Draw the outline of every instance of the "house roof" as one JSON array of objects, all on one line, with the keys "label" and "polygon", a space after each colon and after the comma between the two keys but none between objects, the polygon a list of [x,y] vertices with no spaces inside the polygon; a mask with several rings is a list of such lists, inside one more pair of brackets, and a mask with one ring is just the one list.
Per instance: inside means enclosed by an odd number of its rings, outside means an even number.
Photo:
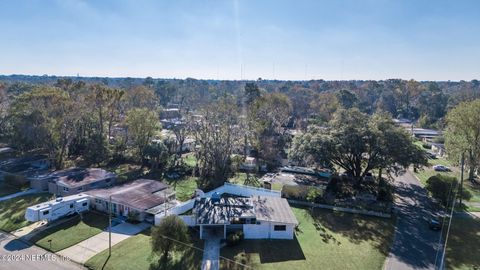
[{"label": "house roof", "polygon": [[92,183],[106,179],[111,178],[115,178],[117,174],[98,168],[71,168],[51,173],[48,177],[54,181],[68,187],[72,187],[73,188],[86,185]]},{"label": "house roof", "polygon": [[299,224],[288,202],[285,198],[271,197],[256,197],[253,201],[256,214],[257,220],[260,220],[276,222],[292,224]]},{"label": "house roof", "polygon": [[[159,181],[146,179],[140,179],[121,185],[112,187],[110,188],[96,189],[84,192],[94,197],[109,200],[110,196],[111,196],[113,202],[132,207],[144,211],[162,204],[166,201],[165,196],[170,194],[174,191],[169,190],[169,186]],[[163,191],[168,192],[165,195]]]},{"label": "house roof", "polygon": [[292,224],[298,224],[298,223],[286,199],[274,197],[266,197],[259,196],[250,198],[230,197],[222,197],[217,201],[211,198],[202,198],[195,203],[196,220],[197,224],[230,224],[231,220],[242,217],[249,218],[255,218],[258,220]]}]

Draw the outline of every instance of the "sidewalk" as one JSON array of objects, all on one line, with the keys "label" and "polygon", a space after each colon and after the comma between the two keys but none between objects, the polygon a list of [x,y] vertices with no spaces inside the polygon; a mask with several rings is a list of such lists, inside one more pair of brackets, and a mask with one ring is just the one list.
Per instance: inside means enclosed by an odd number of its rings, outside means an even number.
[{"label": "sidewalk", "polygon": [[[109,248],[109,234],[108,229],[98,234],[75,245],[60,251],[56,253],[58,254],[67,257],[74,261],[78,263],[84,264],[87,260],[99,253]],[[137,234],[151,226],[151,224],[144,223],[136,224],[122,223],[113,227],[112,226],[111,241],[112,246],[132,236]]]}]

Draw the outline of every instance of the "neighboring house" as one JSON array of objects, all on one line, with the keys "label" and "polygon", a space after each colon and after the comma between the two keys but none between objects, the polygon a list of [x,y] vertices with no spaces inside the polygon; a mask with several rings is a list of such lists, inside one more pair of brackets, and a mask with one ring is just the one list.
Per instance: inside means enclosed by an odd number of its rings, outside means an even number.
[{"label": "neighboring house", "polygon": [[85,191],[93,189],[106,187],[114,185],[116,182],[117,177],[114,173],[98,168],[78,168],[71,168],[36,177],[30,178],[31,187],[35,189],[44,191],[48,189],[49,192],[58,196],[67,196],[84,192]]},{"label": "neighboring house", "polygon": [[105,212],[108,212],[110,200],[111,204],[112,213],[117,216],[134,219],[140,221],[147,220],[145,221],[153,222],[155,214],[163,212],[176,205],[175,192],[167,185],[158,181],[146,179],[140,179],[121,185],[105,189],[99,189],[91,190],[86,192],[90,197],[92,209]]},{"label": "neighboring house", "polygon": [[244,234],[245,239],[294,239],[294,230],[298,222],[286,199],[272,196],[232,197],[222,197],[215,192],[211,197],[199,198],[195,201],[193,212],[195,226],[199,226],[200,238],[203,239],[204,231],[210,229],[218,229],[223,230],[224,239],[228,231],[242,230]]},{"label": "neighboring house", "polygon": [[242,164],[240,164],[240,169],[248,171],[252,171],[257,170],[257,159],[254,157],[247,156]]},{"label": "neighboring house", "polygon": [[420,139],[425,142],[430,141],[434,138],[438,137],[442,135],[442,132],[436,130],[419,128],[411,128],[410,132],[411,132],[413,136]]},{"label": "neighboring house", "polygon": [[161,110],[160,114],[160,118],[163,119],[180,119],[181,117],[180,110],[177,108],[169,108]]},{"label": "neighboring house", "polygon": [[432,143],[431,146],[431,150],[436,156],[440,157],[444,157],[445,155],[445,145],[440,143]]},{"label": "neighboring house", "polygon": [[12,175],[21,176],[25,183],[28,183],[28,178],[41,173],[47,172],[50,166],[50,161],[47,155],[34,155],[30,156],[16,158],[11,158],[0,161],[0,179],[4,175]]}]

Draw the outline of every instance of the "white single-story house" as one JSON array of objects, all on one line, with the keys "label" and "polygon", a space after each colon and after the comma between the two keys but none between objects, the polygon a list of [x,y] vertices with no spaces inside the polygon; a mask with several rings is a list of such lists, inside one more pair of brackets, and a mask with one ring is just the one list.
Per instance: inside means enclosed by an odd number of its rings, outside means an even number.
[{"label": "white single-story house", "polygon": [[233,231],[242,230],[244,234],[245,239],[294,239],[294,230],[298,222],[286,199],[277,197],[269,196],[236,197],[230,196],[221,196],[218,194],[214,194],[210,197],[202,198],[197,198],[193,209],[194,225],[199,227],[200,234],[200,238],[203,239],[204,231],[210,229],[223,230],[223,235],[226,239],[227,231]]}]

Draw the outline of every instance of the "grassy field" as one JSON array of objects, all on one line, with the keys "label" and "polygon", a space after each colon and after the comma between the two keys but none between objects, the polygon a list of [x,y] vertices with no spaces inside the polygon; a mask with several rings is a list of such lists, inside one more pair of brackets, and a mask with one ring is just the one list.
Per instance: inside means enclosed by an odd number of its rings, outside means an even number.
[{"label": "grassy field", "polygon": [[[138,270],[160,269],[157,264],[158,260],[158,256],[152,253],[150,242],[150,231],[145,232],[131,237],[119,243],[112,247],[112,255],[107,262],[108,254],[108,250],[102,252],[93,257],[84,264],[90,269],[98,270],[96,269],[113,270],[115,269]],[[184,252],[174,254],[169,266],[161,269],[200,269],[203,252],[193,248],[189,248]],[[194,245],[198,248],[203,248],[203,242],[198,239],[197,234],[199,233],[192,232],[191,237]]]},{"label": "grassy field", "polygon": [[195,177],[187,177],[189,176],[177,179],[165,179],[164,181],[175,189],[176,193],[176,198],[181,201],[185,201],[190,199],[194,193],[195,189],[197,189],[197,178]]},{"label": "grassy field", "polygon": [[[99,233],[108,226],[108,216],[93,212],[89,212],[83,215],[83,219],[77,216],[65,222],[61,223],[46,230],[42,231],[30,239],[30,241],[43,248],[56,252],[76,244],[93,236]],[[52,240],[50,245],[49,240]]]},{"label": "grassy field", "polygon": [[25,226],[30,223],[24,219],[25,211],[28,206],[34,205],[43,202],[47,201],[52,196],[49,194],[43,193],[41,194],[35,194],[18,197],[14,198],[4,201],[0,202],[0,230],[10,232],[16,230]]},{"label": "grassy field", "polygon": [[450,236],[447,243],[446,256],[446,269],[456,269],[460,270],[467,269],[480,269],[480,219],[476,219],[465,217],[455,216],[452,222]]},{"label": "grassy field", "polygon": [[[238,246],[221,248],[221,256],[246,264],[254,269],[273,269],[277,270],[314,269],[381,269],[387,255],[392,241],[395,223],[393,219],[381,219],[316,209],[312,215],[309,210],[298,208],[292,208],[300,224],[294,240],[244,240]],[[245,269],[225,260],[222,260],[222,269]]]}]

